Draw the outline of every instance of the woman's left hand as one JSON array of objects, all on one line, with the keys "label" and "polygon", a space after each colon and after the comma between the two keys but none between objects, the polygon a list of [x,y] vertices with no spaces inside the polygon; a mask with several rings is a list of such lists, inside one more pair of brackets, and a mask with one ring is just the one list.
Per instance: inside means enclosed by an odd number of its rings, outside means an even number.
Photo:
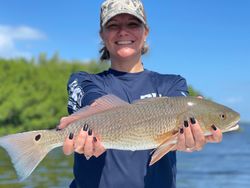
[{"label": "woman's left hand", "polygon": [[178,137],[177,145],[176,149],[180,151],[190,152],[194,151],[198,151],[202,149],[206,143],[210,142],[211,143],[217,143],[221,142],[222,138],[222,133],[215,125],[211,125],[211,129],[212,135],[208,136],[204,136],[204,134],[197,120],[193,117],[192,117],[188,120],[184,121],[183,126],[179,131],[180,133]]}]

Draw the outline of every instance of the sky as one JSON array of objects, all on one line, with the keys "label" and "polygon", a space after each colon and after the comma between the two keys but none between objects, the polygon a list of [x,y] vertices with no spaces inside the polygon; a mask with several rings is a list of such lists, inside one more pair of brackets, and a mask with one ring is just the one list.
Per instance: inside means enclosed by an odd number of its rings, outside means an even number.
[{"label": "sky", "polygon": [[[232,108],[240,113],[242,121],[250,121],[250,4],[250,0],[160,0],[156,1],[148,0],[143,0],[147,16],[150,32],[147,41],[150,47],[150,52],[143,57],[144,68],[165,74],[178,74],[186,78],[188,84],[191,85],[205,96],[210,98],[219,103],[223,104]],[[83,0],[0,0],[0,57],[9,58],[18,57],[22,56],[27,58],[36,57],[43,51],[50,57],[55,53],[59,53],[61,58],[68,60],[80,60],[84,61],[99,58],[100,41],[99,32],[99,13],[101,0],[93,0],[89,1]]]}]

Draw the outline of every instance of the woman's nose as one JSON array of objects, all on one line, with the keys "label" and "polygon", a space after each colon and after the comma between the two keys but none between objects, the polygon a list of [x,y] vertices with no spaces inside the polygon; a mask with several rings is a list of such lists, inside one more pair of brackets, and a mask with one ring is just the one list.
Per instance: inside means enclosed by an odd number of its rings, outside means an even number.
[{"label": "woman's nose", "polygon": [[126,25],[120,25],[118,31],[119,36],[123,36],[128,34],[127,27]]}]

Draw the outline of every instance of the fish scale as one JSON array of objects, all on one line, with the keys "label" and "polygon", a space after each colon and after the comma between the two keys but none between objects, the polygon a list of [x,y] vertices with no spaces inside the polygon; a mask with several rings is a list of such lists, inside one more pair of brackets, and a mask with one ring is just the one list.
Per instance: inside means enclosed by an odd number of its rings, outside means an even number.
[{"label": "fish scale", "polygon": [[211,125],[215,125],[223,132],[231,131],[237,128],[236,124],[239,122],[240,116],[238,113],[227,107],[208,100],[191,97],[160,97],[138,100],[130,104],[113,95],[107,95],[98,99],[90,106],[85,107],[68,117],[71,123],[65,128],[59,131],[55,130],[43,130],[33,131],[9,135],[0,138],[0,145],[6,149],[11,158],[20,180],[27,178],[35,168],[46,155],[50,151],[57,147],[62,146],[65,139],[70,133],[74,133],[75,138],[84,124],[88,124],[89,128],[93,130],[94,135],[98,137],[106,149],[135,150],[155,149],[150,161],[150,165],[152,165],[168,152],[175,148],[180,127],[182,126],[184,120],[188,120],[191,117],[195,117],[204,132],[205,136],[211,134]]}]

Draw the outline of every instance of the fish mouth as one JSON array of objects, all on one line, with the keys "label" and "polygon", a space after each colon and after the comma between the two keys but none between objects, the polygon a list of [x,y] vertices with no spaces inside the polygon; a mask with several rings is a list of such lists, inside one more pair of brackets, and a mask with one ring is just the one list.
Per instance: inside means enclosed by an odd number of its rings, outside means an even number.
[{"label": "fish mouth", "polygon": [[238,122],[239,124],[240,118],[239,118],[233,122],[224,130],[223,129],[223,134],[225,132],[229,132],[238,130],[240,126],[239,126]]},{"label": "fish mouth", "polygon": [[225,132],[229,132],[238,130],[240,128],[239,124],[236,124],[232,126],[231,127],[224,131],[223,130],[223,134]]},{"label": "fish mouth", "polygon": [[[239,123],[240,118],[238,118],[238,119],[229,124],[229,126],[227,128],[223,129],[221,129],[222,133],[234,131],[238,130],[240,127],[238,123]],[[203,134],[206,136],[209,136],[213,134],[209,131],[207,131]]]}]

